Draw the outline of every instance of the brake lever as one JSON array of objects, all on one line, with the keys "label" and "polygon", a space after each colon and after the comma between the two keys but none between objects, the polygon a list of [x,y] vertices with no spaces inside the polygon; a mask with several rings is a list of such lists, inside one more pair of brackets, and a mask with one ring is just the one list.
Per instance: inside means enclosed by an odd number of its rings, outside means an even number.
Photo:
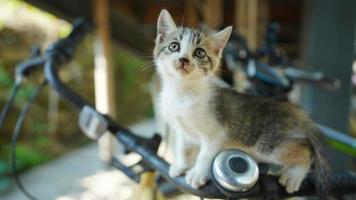
[{"label": "brake lever", "polygon": [[287,77],[295,81],[301,81],[313,84],[320,88],[324,89],[325,90],[330,90],[330,91],[339,89],[341,85],[340,81],[336,78],[326,76],[326,75],[321,72],[307,72],[300,70],[294,68],[288,67],[284,72]]},{"label": "brake lever", "polygon": [[29,58],[25,61],[21,63],[16,66],[15,75],[15,80],[18,81],[22,81],[22,80],[25,76],[29,75],[32,70],[37,69],[37,68],[45,63],[45,59],[42,55],[41,57],[41,52],[39,46],[35,45],[34,45],[31,50],[31,52]]},{"label": "brake lever", "polygon": [[39,64],[44,63],[44,60],[40,60],[40,50],[38,46],[34,46],[31,51],[31,53],[28,60],[24,61],[24,62],[17,65],[15,71],[15,82],[12,90],[10,95],[7,100],[0,114],[0,128],[3,126],[5,119],[10,111],[10,110],[18,92],[20,90],[24,76],[28,75],[30,71],[32,68],[36,68]]}]

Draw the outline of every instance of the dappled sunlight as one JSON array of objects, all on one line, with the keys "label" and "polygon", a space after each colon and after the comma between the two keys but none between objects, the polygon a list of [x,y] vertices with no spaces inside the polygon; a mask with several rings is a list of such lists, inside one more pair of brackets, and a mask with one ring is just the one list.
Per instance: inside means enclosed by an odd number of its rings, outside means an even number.
[{"label": "dappled sunlight", "polygon": [[57,200],[112,200],[116,199],[129,200],[132,196],[135,183],[128,178],[122,173],[120,171],[113,169],[115,170],[103,171],[99,171],[95,174],[84,178],[81,181],[81,186],[84,191],[66,195],[57,198]]},{"label": "dappled sunlight", "polygon": [[107,90],[104,89],[107,87],[107,74],[105,73],[107,64],[107,61],[102,52],[98,51],[95,57],[95,64],[97,67],[96,66],[94,70],[95,82],[95,90],[97,91],[95,101],[96,99],[96,109],[97,109],[103,113],[107,113],[109,112],[109,108],[107,104],[108,100],[109,95]]},{"label": "dappled sunlight", "polygon": [[46,30],[42,32],[45,34],[45,40],[52,40],[60,36],[64,36],[68,34],[71,28],[70,24],[65,21],[58,18],[33,6],[22,1],[14,0],[0,0],[0,27],[5,26],[16,30],[20,30],[24,31],[29,32],[29,30]]},{"label": "dappled sunlight", "polygon": [[[61,196],[55,199],[58,200],[131,200],[137,189],[138,185],[125,176],[124,174],[117,170],[113,169],[108,171],[99,171],[93,175],[85,177],[81,181],[82,192],[77,192]],[[181,200],[197,200],[200,198],[189,195],[182,195],[177,197],[168,199]]]}]

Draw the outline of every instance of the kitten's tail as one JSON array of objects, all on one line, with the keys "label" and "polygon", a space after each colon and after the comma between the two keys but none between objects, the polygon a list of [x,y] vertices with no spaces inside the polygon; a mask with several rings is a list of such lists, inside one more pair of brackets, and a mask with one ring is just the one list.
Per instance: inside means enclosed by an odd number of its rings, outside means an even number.
[{"label": "kitten's tail", "polygon": [[331,171],[327,154],[326,148],[326,144],[321,136],[321,132],[320,131],[317,127],[313,127],[312,130],[308,136],[314,153],[313,156],[314,163],[315,185],[317,193],[321,199],[326,199],[328,195],[329,183],[329,179],[331,172]]}]

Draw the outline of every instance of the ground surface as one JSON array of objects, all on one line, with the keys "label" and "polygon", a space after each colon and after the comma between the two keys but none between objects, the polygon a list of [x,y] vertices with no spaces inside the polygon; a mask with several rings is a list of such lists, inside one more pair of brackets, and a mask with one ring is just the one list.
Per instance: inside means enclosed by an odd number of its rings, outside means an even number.
[{"label": "ground surface", "polygon": [[[24,186],[35,196],[42,200],[51,200],[53,199],[60,200],[131,200],[136,184],[119,171],[114,169],[105,167],[99,159],[97,145],[95,144],[90,144],[43,165],[35,168],[26,173],[21,176]],[[156,130],[153,119],[132,126],[132,131],[139,133],[152,133]],[[5,195],[0,197],[3,200],[26,200],[25,196],[20,192],[16,186],[11,191]],[[177,199],[196,199],[191,197],[182,196]]]}]

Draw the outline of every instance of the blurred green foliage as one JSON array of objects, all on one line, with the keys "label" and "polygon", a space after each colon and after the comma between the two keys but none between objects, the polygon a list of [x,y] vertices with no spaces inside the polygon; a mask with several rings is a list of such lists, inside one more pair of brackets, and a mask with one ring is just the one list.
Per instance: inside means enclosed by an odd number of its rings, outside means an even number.
[{"label": "blurred green foliage", "polygon": [[2,86],[9,87],[11,86],[13,82],[10,76],[10,75],[5,69],[2,63],[0,61],[0,85]]},{"label": "blurred green foliage", "polygon": [[9,189],[11,185],[10,178],[8,176],[9,172],[10,172],[8,164],[3,160],[0,159],[0,194],[2,190],[3,191],[4,191],[8,189],[8,187]]},{"label": "blurred green foliage", "polygon": [[[45,89],[29,112],[22,129],[16,150],[17,160],[17,167],[20,171],[24,171],[54,158],[60,155],[89,142],[87,138],[82,134],[77,125],[77,110],[66,102],[60,100],[56,120],[57,128],[51,126],[53,119],[48,118],[49,96],[49,89]],[[143,66],[150,62],[146,60],[140,55],[134,53],[127,48],[113,43],[113,63],[115,82],[115,91],[117,103],[117,114],[116,118],[122,125],[127,126],[140,120],[153,116],[153,110],[148,89],[148,84],[151,79],[154,69],[150,68],[143,70]],[[14,70],[16,65],[26,59],[32,44],[39,44],[44,50],[49,42],[44,39],[47,31],[36,28],[25,30],[17,30],[7,26],[0,16],[0,110],[10,94],[14,79]],[[94,84],[93,75],[94,71],[93,52],[93,37],[89,35],[79,47],[73,61],[63,68],[62,75],[68,85],[91,102],[94,103]],[[9,174],[11,174],[9,165],[10,153],[10,142],[14,124],[19,113],[36,87],[37,79],[42,76],[37,76],[33,79],[27,80],[17,95],[14,105],[4,125],[0,130],[0,192],[10,186]],[[28,9],[42,20],[43,17],[54,22],[58,20],[54,17],[28,5],[24,5],[21,0],[0,0],[0,6],[7,6],[7,11],[15,13],[21,8],[21,13]],[[59,37],[65,37],[72,28],[68,25],[57,28]]]},{"label": "blurred green foliage", "polygon": [[114,64],[116,79],[116,89],[117,107],[118,120],[123,123],[128,125],[134,122],[138,119],[142,119],[153,116],[153,111],[151,103],[151,98],[149,92],[148,86],[154,70],[153,68],[143,69],[150,61],[142,59],[142,56],[139,56],[129,51],[121,46],[115,46],[114,51]]},{"label": "blurred green foliage", "polygon": [[[78,110],[67,102],[59,100],[55,120],[49,117],[48,109],[54,94],[47,88],[41,94],[27,116],[22,129],[16,152],[18,169],[22,171],[48,161],[60,155],[89,142],[87,138],[82,134],[77,125]],[[115,91],[117,103],[117,114],[116,119],[125,126],[154,115],[148,90],[148,85],[154,69],[143,70],[143,66],[149,62],[136,54],[124,47],[113,43],[113,62],[115,81]],[[7,26],[0,18],[0,109],[2,108],[11,90],[14,80],[14,66],[27,58],[32,44],[38,44],[45,50],[49,41],[44,40],[47,30],[33,28],[26,30],[17,30]],[[93,77],[94,69],[93,46],[93,38],[90,34],[78,48],[74,60],[63,68],[61,75],[68,86],[94,104],[94,82]],[[9,170],[10,142],[14,124],[20,111],[34,90],[41,76],[36,76],[34,78],[27,80],[17,95],[15,103],[4,125],[0,130],[0,192],[2,184],[6,185],[8,181],[1,177],[9,174]],[[19,8],[34,12],[38,18],[42,16],[48,20],[59,21],[53,16],[45,13],[18,0],[7,1],[0,0],[0,6],[8,6],[16,12]],[[67,35],[72,28],[68,25],[57,28],[59,38]]]},{"label": "blurred green foliage", "polygon": [[18,144],[16,149],[17,161],[17,165],[19,169],[25,169],[31,167],[48,160],[50,159],[50,155],[46,154],[45,154],[39,149],[35,148],[34,149],[32,144],[25,144],[22,143]]}]

